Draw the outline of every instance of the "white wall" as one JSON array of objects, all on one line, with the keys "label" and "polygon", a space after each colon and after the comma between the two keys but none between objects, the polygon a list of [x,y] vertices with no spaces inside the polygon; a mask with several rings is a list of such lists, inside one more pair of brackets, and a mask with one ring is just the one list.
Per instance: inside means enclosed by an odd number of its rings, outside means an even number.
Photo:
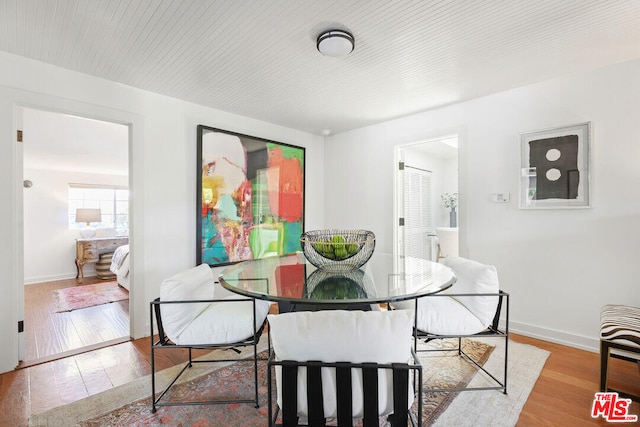
[{"label": "white wall", "polygon": [[[637,260],[640,231],[640,127],[640,61],[634,61],[554,80],[332,136],[327,139],[326,158],[326,226],[331,227],[361,227],[373,230],[378,238],[377,250],[392,252],[393,146],[455,133],[459,135],[459,170],[461,255],[498,266],[502,289],[511,293],[511,327],[518,332],[597,351],[600,306],[605,303],[620,303],[640,306],[640,264]],[[592,208],[576,210],[518,210],[519,133],[585,122],[592,122]],[[511,193],[511,203],[491,203],[490,194],[503,192]]]},{"label": "white wall", "polygon": [[[119,175],[88,174],[84,173],[28,169],[24,169],[24,178],[33,181],[33,187],[24,190],[24,276],[25,284],[71,278],[76,277],[75,256],[75,239],[80,237],[78,229],[69,229],[68,218],[68,183],[87,183],[99,185],[128,185],[128,177]],[[85,276],[95,275],[95,264],[88,264],[83,267]],[[115,235],[115,230],[99,230],[97,236]]]},{"label": "white wall", "polygon": [[323,179],[324,161],[322,137],[231,114],[125,86],[5,53],[0,54],[0,194],[7,203],[0,204],[0,269],[6,275],[0,286],[4,297],[0,301],[0,340],[4,343],[0,355],[0,373],[16,367],[18,351],[17,322],[22,309],[22,192],[21,149],[14,140],[16,126],[15,109],[20,105],[63,112],[130,125],[131,146],[129,155],[131,199],[130,238],[132,249],[131,319],[134,338],[148,335],[148,303],[157,296],[161,280],[195,264],[196,244],[195,238],[196,216],[196,125],[204,124],[299,146],[306,147],[306,182],[305,227],[310,229],[323,227],[324,185]]}]

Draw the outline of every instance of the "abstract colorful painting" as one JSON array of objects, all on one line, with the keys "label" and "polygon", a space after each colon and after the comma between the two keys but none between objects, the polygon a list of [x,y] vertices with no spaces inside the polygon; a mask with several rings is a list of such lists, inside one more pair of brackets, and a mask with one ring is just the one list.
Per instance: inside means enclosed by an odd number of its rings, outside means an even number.
[{"label": "abstract colorful painting", "polygon": [[304,228],[304,192],[305,148],[199,125],[197,129],[198,146],[197,161],[198,167],[197,262],[217,266],[270,256],[292,254],[301,248],[299,240]]}]

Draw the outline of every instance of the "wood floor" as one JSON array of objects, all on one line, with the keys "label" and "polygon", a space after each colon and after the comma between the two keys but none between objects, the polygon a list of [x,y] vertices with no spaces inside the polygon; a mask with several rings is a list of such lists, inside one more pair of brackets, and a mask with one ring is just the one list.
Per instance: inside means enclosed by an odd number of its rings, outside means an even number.
[{"label": "wood floor", "polygon": [[76,279],[62,280],[29,285],[25,285],[25,356],[21,366],[39,363],[58,357],[72,354],[95,348],[105,343],[111,344],[128,340],[130,335],[129,320],[129,300],[58,313],[54,291],[58,289],[106,282],[95,277],[85,277],[82,283],[78,283]]},{"label": "wood floor", "polygon": [[[591,418],[591,411],[595,393],[599,388],[600,373],[599,366],[599,354],[581,350],[570,347],[517,335],[512,335],[514,341],[532,345],[546,350],[551,353],[522,411],[517,425],[522,427],[561,426],[589,426],[612,425],[601,418],[595,419]],[[640,396],[640,367],[635,364],[614,359],[610,364],[609,385]],[[633,402],[628,413],[640,416],[640,404]]]},{"label": "wood floor", "polygon": [[[29,416],[69,403],[134,380],[150,373],[149,337],[22,369],[0,375],[0,426],[17,427],[28,425]],[[512,340],[548,350],[551,354],[520,416],[517,426],[597,426],[610,425],[604,420],[591,418],[590,413],[595,393],[599,385],[599,358],[598,354],[513,334]],[[612,384],[627,388],[631,392],[640,393],[640,373],[634,364],[616,361],[612,366]],[[158,369],[167,368],[185,360],[187,354],[174,351],[166,351],[157,358]],[[640,405],[634,401],[628,413],[640,416]]]}]

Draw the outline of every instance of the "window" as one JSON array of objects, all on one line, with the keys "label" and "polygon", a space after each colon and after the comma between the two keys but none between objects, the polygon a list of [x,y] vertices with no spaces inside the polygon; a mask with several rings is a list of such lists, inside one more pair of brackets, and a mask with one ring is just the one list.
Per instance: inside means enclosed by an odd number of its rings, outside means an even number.
[{"label": "window", "polygon": [[81,184],[69,184],[68,198],[68,202],[69,209],[68,214],[69,228],[72,229],[82,228],[81,224],[76,223],[75,216],[77,208],[100,208],[102,222],[95,225],[99,228],[128,229],[129,190],[125,187],[117,186]]}]

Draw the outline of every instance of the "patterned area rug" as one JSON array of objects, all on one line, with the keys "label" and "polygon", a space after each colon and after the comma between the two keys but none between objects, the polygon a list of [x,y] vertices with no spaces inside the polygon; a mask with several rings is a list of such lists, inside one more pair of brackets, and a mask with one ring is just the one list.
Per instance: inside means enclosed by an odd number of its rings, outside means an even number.
[{"label": "patterned area rug", "polygon": [[[421,344],[418,348],[426,348],[451,351],[424,353],[418,352],[423,368],[423,425],[431,425],[449,405],[458,394],[450,392],[426,392],[426,388],[464,388],[478,372],[477,368],[465,358],[457,356],[457,339],[431,341],[429,344]],[[475,360],[482,367],[494,350],[493,346],[475,340],[465,339],[463,343],[463,351]]]},{"label": "patterned area rug", "polygon": [[113,302],[129,299],[129,294],[127,290],[119,286],[115,280],[107,282],[87,285],[80,285],[72,287],[55,290],[54,293],[57,305],[56,312],[66,312]]},{"label": "patterned area rug", "polygon": [[[58,408],[48,412],[57,412],[65,426],[83,426],[87,427],[108,426],[156,426],[160,425],[181,426],[227,426],[246,427],[266,426],[268,409],[267,400],[266,362],[259,362],[259,391],[261,407],[257,409],[250,404],[234,404],[195,406],[160,407],[155,414],[151,414],[150,397],[143,398],[110,411],[105,411],[102,415],[85,418],[73,416],[77,408],[100,405],[94,401],[90,401],[94,396],[64,407]],[[224,367],[206,372],[172,388],[170,398],[186,399],[196,399],[200,396],[222,396],[229,398],[252,395],[253,386],[250,363],[234,363]],[[456,356],[456,352],[445,352],[435,356],[419,352],[423,365],[423,382],[430,387],[439,386],[453,387],[466,385],[477,372],[470,363]],[[423,398],[423,425],[430,425],[446,408],[455,397],[457,393],[424,393]],[[494,347],[474,340],[465,340],[464,350],[482,364],[488,359]],[[57,425],[55,413],[50,415],[46,413],[30,419],[30,425]],[[115,399],[117,393],[128,395],[133,401],[131,390],[122,390],[114,389],[101,394],[100,401],[105,402]],[[454,348],[454,342],[447,340],[438,340],[428,344],[429,347]],[[197,365],[191,370],[200,369],[201,365]],[[146,386],[150,392],[150,385],[147,379]]]}]

